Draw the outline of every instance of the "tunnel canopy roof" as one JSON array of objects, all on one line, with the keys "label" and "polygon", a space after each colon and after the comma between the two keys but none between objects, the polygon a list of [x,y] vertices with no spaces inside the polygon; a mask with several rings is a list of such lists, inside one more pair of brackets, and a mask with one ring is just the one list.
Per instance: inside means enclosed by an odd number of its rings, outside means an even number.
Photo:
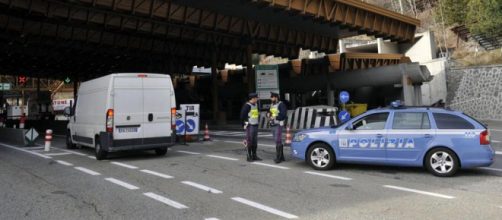
[{"label": "tunnel canopy roof", "polygon": [[15,0],[0,0],[0,25],[3,30],[0,34],[0,74],[20,74],[56,78],[63,78],[70,75],[84,79],[94,77],[112,72],[127,71],[174,73],[190,73],[193,66],[209,66],[213,63],[222,68],[225,63],[248,64],[252,53],[257,53],[297,59],[299,48],[315,50],[328,53],[336,52],[338,38],[366,34],[402,42],[412,40],[419,21],[357,0]]}]

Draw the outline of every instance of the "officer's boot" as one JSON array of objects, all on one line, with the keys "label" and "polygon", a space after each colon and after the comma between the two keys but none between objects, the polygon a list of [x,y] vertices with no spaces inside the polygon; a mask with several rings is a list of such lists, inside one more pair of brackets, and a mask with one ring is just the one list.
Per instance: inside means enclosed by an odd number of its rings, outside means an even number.
[{"label": "officer's boot", "polygon": [[280,150],[281,145],[276,145],[276,159],[274,159],[275,164],[276,163],[280,163],[281,161],[281,148]]},{"label": "officer's boot", "polygon": [[252,162],[253,160],[253,156],[251,146],[248,146],[247,149],[247,160],[248,162]]},{"label": "officer's boot", "polygon": [[257,156],[257,145],[254,145],[252,151],[253,155],[252,159],[255,161],[262,161],[262,159]]},{"label": "officer's boot", "polygon": [[284,145],[281,144],[280,147],[280,161],[285,161],[284,155],[283,152]]}]

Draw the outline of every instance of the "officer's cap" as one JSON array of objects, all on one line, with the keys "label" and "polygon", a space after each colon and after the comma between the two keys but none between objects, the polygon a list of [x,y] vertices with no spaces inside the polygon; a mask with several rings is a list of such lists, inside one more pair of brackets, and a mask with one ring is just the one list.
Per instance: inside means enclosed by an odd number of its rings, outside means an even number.
[{"label": "officer's cap", "polygon": [[248,97],[249,99],[258,98],[258,94],[256,93],[249,93]]},{"label": "officer's cap", "polygon": [[279,98],[279,94],[274,92],[271,92],[270,98],[271,96],[271,98],[274,97]]}]

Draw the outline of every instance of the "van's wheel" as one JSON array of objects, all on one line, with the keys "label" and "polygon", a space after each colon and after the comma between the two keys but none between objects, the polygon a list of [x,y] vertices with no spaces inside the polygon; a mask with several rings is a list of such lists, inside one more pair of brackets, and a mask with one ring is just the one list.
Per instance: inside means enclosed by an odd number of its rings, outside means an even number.
[{"label": "van's wheel", "polygon": [[161,147],[163,148],[159,148],[155,149],[155,151],[156,155],[161,156],[167,155],[166,154],[168,150],[167,147]]},{"label": "van's wheel", "polygon": [[426,156],[425,166],[429,172],[436,176],[443,177],[449,177],[454,175],[458,171],[459,167],[459,161],[455,153],[448,149],[444,148],[437,148],[430,151]]},{"label": "van's wheel", "polygon": [[331,147],[323,143],[317,143],[312,146],[309,150],[307,154],[307,163],[315,169],[318,170],[329,170],[333,168],[335,164],[335,159],[336,161],[335,155]]},{"label": "van's wheel", "polygon": [[73,143],[71,137],[71,133],[69,129],[66,133],[66,145],[67,149],[74,149],[76,148],[76,144]]},{"label": "van's wheel", "polygon": [[101,145],[98,138],[96,138],[95,143],[95,155],[97,160],[102,160],[107,158],[107,154],[108,152],[101,148],[103,147]]}]

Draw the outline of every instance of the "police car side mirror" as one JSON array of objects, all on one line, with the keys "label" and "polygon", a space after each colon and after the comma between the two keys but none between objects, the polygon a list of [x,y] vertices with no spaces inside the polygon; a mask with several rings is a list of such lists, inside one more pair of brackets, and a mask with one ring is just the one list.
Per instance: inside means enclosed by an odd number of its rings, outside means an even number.
[{"label": "police car side mirror", "polygon": [[346,131],[347,130],[351,131],[354,130],[352,123],[348,124],[348,126],[346,127]]},{"label": "police car side mirror", "polygon": [[63,111],[64,116],[69,117],[73,115],[70,113],[72,113],[71,108],[72,107],[66,107]]}]

